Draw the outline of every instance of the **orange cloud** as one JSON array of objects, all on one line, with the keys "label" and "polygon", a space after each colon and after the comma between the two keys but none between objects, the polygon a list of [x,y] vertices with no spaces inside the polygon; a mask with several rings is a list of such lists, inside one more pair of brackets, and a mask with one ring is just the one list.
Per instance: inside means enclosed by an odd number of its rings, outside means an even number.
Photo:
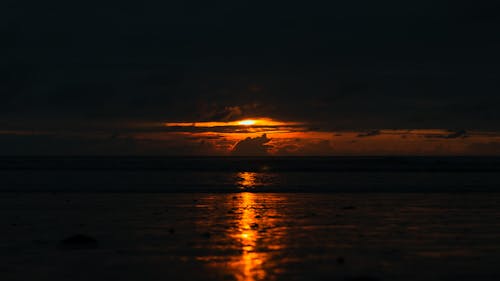
[{"label": "orange cloud", "polygon": [[54,151],[68,143],[86,142],[81,146],[89,146],[88,151],[93,151],[97,154],[114,149],[125,154],[182,155],[315,155],[323,156],[336,155],[500,155],[500,132],[494,132],[439,129],[418,129],[404,130],[384,129],[341,131],[334,132],[330,130],[310,129],[314,125],[303,122],[274,120],[267,118],[254,118],[225,122],[174,122],[151,124],[124,124],[122,128],[112,132],[100,131],[85,132],[17,131],[8,130],[0,131],[0,142],[3,142],[5,147],[15,147],[18,143],[20,151],[30,140],[48,139],[43,143],[54,143]]}]

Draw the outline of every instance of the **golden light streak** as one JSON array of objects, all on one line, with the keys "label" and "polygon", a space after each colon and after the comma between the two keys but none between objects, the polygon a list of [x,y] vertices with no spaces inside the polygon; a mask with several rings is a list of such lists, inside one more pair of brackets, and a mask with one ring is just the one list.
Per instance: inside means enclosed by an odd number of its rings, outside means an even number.
[{"label": "golden light streak", "polygon": [[258,243],[258,231],[255,226],[257,225],[256,214],[253,206],[255,203],[255,195],[248,192],[240,193],[242,198],[241,207],[243,211],[239,223],[239,228],[240,232],[234,237],[241,242],[242,248],[242,257],[229,264],[237,269],[236,279],[239,281],[249,281],[266,280],[266,271],[262,266],[269,258],[268,253],[255,251]]},{"label": "golden light streak", "polygon": [[225,122],[168,122],[163,125],[169,127],[200,127],[204,128],[217,127],[228,127],[251,126],[290,126],[301,125],[304,123],[298,122],[289,122],[277,121],[270,118],[258,118],[254,119],[247,119],[235,121]]},{"label": "golden light streak", "polygon": [[[203,254],[196,259],[204,262],[210,267],[221,273],[223,278],[218,278],[240,281],[254,281],[275,280],[279,270],[282,266],[280,252],[287,247],[287,227],[276,227],[283,225],[284,214],[279,213],[280,207],[286,200],[285,196],[269,193],[260,193],[242,192],[237,195],[231,194],[225,196],[225,201],[221,207],[226,206],[231,210],[226,217],[228,226],[224,236],[219,236],[211,243],[207,243],[208,247],[215,249],[214,255]],[[198,221],[202,226],[213,225],[215,221],[219,222],[220,218],[211,215]],[[252,177],[259,178],[259,173],[245,174],[249,176],[248,185],[254,185]],[[205,201],[217,203],[221,197],[209,195]],[[240,180],[236,179],[235,184],[239,186]],[[204,202],[201,206],[206,206]]]}]

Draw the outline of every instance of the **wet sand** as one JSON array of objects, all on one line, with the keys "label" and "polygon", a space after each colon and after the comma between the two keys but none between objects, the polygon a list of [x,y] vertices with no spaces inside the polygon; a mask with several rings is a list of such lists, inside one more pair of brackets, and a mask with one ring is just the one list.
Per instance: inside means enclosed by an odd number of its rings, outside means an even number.
[{"label": "wet sand", "polygon": [[[418,194],[370,194],[244,193],[222,194],[193,193],[189,194],[85,193],[2,193],[0,197],[0,220],[3,225],[0,234],[0,276],[4,280],[249,280],[500,280],[500,193]],[[83,234],[95,239],[97,243],[62,243],[63,240],[76,234]]]}]

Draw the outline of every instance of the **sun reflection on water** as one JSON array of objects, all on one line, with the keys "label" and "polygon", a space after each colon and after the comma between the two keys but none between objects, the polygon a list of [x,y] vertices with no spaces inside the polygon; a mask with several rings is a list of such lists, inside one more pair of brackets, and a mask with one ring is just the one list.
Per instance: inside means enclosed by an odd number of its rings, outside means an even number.
[{"label": "sun reflection on water", "polygon": [[231,262],[230,267],[239,268],[235,275],[236,279],[240,281],[247,281],[264,280],[266,277],[266,271],[263,266],[267,259],[269,254],[264,252],[260,252],[257,250],[258,244],[258,228],[259,226],[257,222],[255,208],[253,205],[255,204],[255,194],[247,192],[243,192],[241,196],[240,206],[242,210],[241,216],[239,222],[238,232],[232,236],[241,243],[242,251],[241,257]]},{"label": "sun reflection on water", "polygon": [[226,225],[222,235],[217,238],[211,238],[212,243],[208,246],[215,252],[224,251],[218,254],[200,257],[198,259],[206,262],[208,266],[215,269],[225,276],[230,276],[238,281],[251,281],[272,280],[276,279],[276,274],[280,273],[278,254],[285,247],[284,240],[286,236],[285,229],[277,226],[283,219],[282,215],[279,210],[283,203],[284,198],[278,194],[258,192],[254,193],[255,189],[268,186],[274,179],[273,174],[262,172],[240,172],[234,175],[234,185],[242,191],[237,194],[231,194],[221,197],[212,195],[207,201],[219,200],[220,205],[215,209],[223,212],[223,216],[207,216],[208,221],[199,222],[205,225]]},{"label": "sun reflection on water", "polygon": [[257,184],[257,178],[258,174],[254,172],[240,172],[236,175],[238,179],[236,183],[239,188],[242,189],[250,189],[254,188]]}]

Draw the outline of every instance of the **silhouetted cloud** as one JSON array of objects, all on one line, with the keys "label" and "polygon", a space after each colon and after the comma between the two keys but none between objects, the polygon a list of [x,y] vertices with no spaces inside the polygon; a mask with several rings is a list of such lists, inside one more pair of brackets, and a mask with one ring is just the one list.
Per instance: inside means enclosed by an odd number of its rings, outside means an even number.
[{"label": "silhouetted cloud", "polygon": [[380,130],[372,130],[370,131],[358,134],[357,137],[367,137],[376,136],[381,134]]},{"label": "silhouetted cloud", "polygon": [[270,140],[265,133],[262,136],[253,138],[249,137],[237,143],[234,147],[232,151],[232,155],[251,156],[258,156],[267,155],[270,148],[267,144]]},{"label": "silhouetted cloud", "polygon": [[448,139],[457,138],[463,138],[467,137],[467,132],[464,130],[460,130],[455,132],[448,134],[450,135],[448,135],[444,137]]},{"label": "silhouetted cloud", "polygon": [[239,119],[242,116],[243,112],[240,106],[225,106],[223,109],[214,107],[210,108],[207,112],[203,112],[202,115],[203,115],[201,119],[203,121],[231,121]]},{"label": "silhouetted cloud", "polygon": [[467,132],[468,131],[464,130],[451,131],[451,129],[449,134],[426,134],[425,137],[428,138],[434,138],[449,139],[464,138],[468,137]]}]

